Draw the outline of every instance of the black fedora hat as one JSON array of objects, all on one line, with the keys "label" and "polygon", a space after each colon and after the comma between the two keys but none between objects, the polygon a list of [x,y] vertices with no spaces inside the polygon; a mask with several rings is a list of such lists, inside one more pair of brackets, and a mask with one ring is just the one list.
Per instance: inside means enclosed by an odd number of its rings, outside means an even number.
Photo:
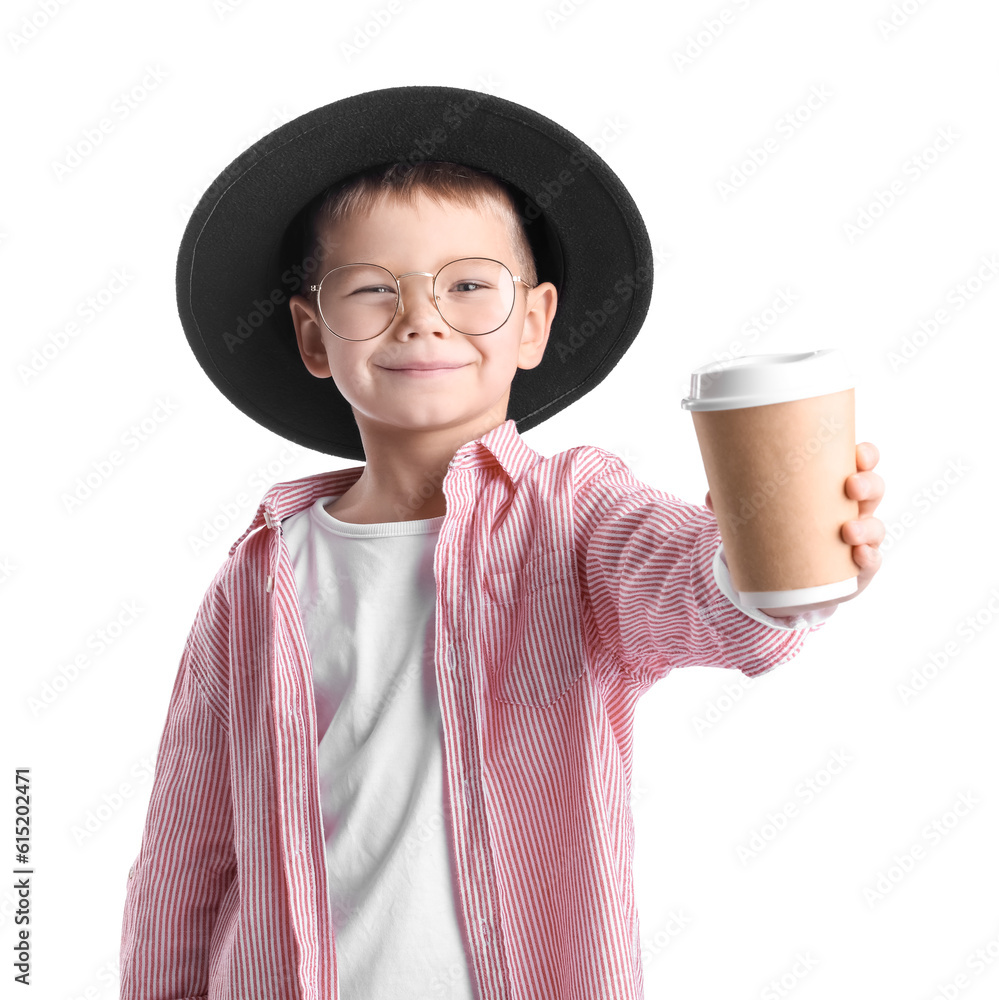
[{"label": "black fedora hat", "polygon": [[629,348],[646,315],[651,297],[653,265],[650,241],[638,207],[620,180],[593,149],[561,126],[529,108],[485,93],[442,86],[414,86],[383,89],[348,97],[304,114],[264,136],[226,167],[201,197],[184,231],[178,254],[176,281],[179,313],[190,347],[212,381],[239,409],[270,430],[307,448],[360,461],[365,456],[350,406],[330,378],[316,378],[303,366],[287,300],[303,290],[301,227],[304,208],[329,186],[374,166],[430,160],[455,162],[493,173],[512,191],[535,256],[539,281],[552,281],[559,291],[558,306],[544,358],[536,368],[518,370],[512,383],[507,415],[522,432],[542,422],[597,386]]}]

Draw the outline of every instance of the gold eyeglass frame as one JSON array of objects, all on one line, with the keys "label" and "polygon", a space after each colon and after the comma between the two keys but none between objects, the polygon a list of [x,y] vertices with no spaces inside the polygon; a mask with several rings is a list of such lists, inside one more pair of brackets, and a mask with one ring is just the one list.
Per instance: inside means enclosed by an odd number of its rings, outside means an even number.
[{"label": "gold eyeglass frame", "polygon": [[[527,291],[537,286],[527,284],[524,278],[518,275],[513,275],[508,266],[501,261],[483,257],[465,257],[449,261],[440,268],[437,273],[414,271],[396,275],[383,265],[366,264],[362,262],[340,265],[327,271],[318,284],[309,285],[310,291],[316,293],[316,304],[323,322],[329,331],[339,339],[349,342],[364,342],[374,339],[387,331],[395,321],[402,305],[400,278],[413,275],[427,276],[433,279],[432,292],[435,306],[444,323],[450,329],[467,336],[485,336],[501,328],[507,321],[512,313],[516,300],[516,285],[519,281]],[[436,281],[440,273],[451,265],[465,260],[486,260],[500,265],[510,276],[514,284],[514,295],[508,312],[503,321],[491,330],[480,334],[474,334],[459,330],[451,325],[441,311],[439,304],[439,297],[436,292]],[[344,337],[336,333],[327,321],[321,307],[319,294],[323,283],[330,274],[345,267],[359,266],[377,267],[392,276],[395,281],[397,290],[396,306],[391,318],[383,329],[371,337],[357,339]]]}]

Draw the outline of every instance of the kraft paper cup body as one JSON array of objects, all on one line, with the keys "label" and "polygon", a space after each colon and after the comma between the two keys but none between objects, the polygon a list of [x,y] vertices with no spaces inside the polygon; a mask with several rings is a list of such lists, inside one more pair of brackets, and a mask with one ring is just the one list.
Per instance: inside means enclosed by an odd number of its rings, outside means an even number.
[{"label": "kraft paper cup body", "polygon": [[777,608],[845,599],[856,592],[857,568],[849,545],[841,539],[842,523],[859,517],[858,503],[845,496],[845,479],[856,471],[853,380],[841,351],[830,349],[805,353],[746,356],[703,366],[691,375],[691,394],[680,403],[691,411],[729,570],[741,603],[749,607]]}]

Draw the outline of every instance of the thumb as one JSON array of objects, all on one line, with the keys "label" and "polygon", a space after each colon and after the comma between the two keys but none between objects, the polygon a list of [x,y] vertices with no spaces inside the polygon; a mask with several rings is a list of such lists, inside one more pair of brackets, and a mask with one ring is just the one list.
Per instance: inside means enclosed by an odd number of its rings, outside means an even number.
[{"label": "thumb", "polygon": [[708,508],[710,510],[714,513],[713,505],[711,500],[710,491],[707,491],[705,498],[705,504]]}]

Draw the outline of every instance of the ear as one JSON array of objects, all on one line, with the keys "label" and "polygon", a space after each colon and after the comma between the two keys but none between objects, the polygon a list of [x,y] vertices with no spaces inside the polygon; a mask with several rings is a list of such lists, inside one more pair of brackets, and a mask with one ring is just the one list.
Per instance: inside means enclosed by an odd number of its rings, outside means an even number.
[{"label": "ear", "polygon": [[295,329],[298,346],[303,362],[311,374],[321,378],[332,377],[322,333],[322,321],[317,316],[314,308],[307,297],[296,294],[289,299],[289,307]]},{"label": "ear", "polygon": [[535,368],[541,361],[549,338],[551,327],[557,309],[557,288],[550,282],[543,282],[528,292],[523,332],[518,357],[518,368],[527,369]]}]

